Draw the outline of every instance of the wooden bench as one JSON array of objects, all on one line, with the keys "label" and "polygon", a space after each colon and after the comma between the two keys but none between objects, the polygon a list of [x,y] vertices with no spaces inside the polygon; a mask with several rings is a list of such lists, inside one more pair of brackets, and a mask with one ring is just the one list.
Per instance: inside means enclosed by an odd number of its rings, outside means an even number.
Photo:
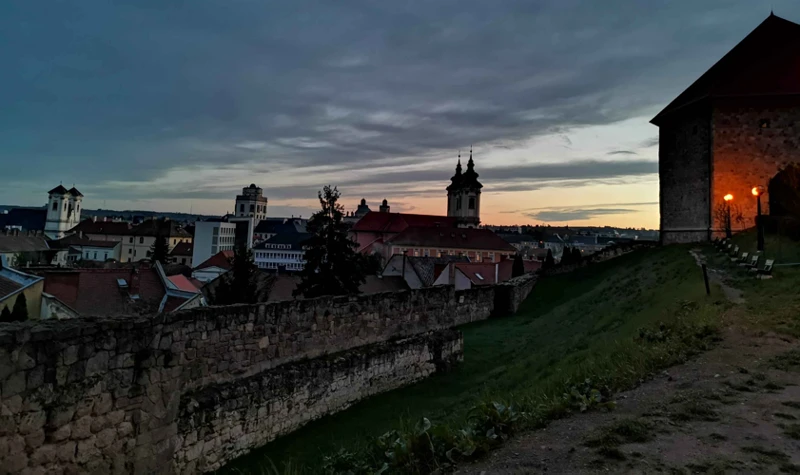
[{"label": "wooden bench", "polygon": [[747,261],[749,254],[748,252],[743,252],[740,257],[736,258],[732,258],[731,261],[736,263],[740,266],[743,266]]},{"label": "wooden bench", "polygon": [[772,271],[774,263],[774,259],[766,259],[763,269],[756,269],[757,274],[755,278],[762,279],[772,279]]},{"label": "wooden bench", "polygon": [[739,251],[739,247],[737,244],[729,254],[729,256],[735,260],[735,259],[738,255]]},{"label": "wooden bench", "polygon": [[745,262],[738,264],[741,266],[746,267],[751,270],[753,269],[757,269],[758,265],[758,261],[760,256],[757,254],[753,254],[755,255],[751,256],[749,262]]}]

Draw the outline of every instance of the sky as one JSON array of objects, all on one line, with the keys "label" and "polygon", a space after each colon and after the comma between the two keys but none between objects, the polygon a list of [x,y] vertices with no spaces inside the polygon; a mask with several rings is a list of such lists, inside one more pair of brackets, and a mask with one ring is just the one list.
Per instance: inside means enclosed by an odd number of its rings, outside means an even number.
[{"label": "sky", "polygon": [[363,196],[374,210],[385,197],[394,211],[445,214],[446,190],[460,152],[465,161],[470,148],[482,183],[481,217],[484,224],[553,224],[658,227],[658,130],[648,120],[767,17],[771,9],[790,21],[800,22],[800,3],[796,0],[555,0],[551,1],[509,0],[305,1],[219,0],[57,1],[0,2],[0,204],[44,205],[48,190],[62,182],[84,193],[84,208],[139,209],[216,214],[232,211],[235,195],[252,182],[265,189],[270,216],[309,215],[318,207],[317,192],[325,184],[338,186],[346,209],[353,210]]}]

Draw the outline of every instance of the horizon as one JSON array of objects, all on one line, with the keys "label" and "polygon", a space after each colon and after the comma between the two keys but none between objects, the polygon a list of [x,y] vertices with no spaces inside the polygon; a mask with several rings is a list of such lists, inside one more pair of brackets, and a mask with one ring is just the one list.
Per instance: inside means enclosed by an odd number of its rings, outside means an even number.
[{"label": "horizon", "polygon": [[214,2],[199,1],[185,7],[144,2],[131,7],[98,2],[53,6],[46,17],[29,4],[0,6],[0,37],[17,47],[0,52],[9,73],[0,78],[0,144],[1,201],[34,207],[46,203],[47,191],[59,182],[72,183],[84,193],[85,208],[135,208],[161,213],[220,215],[232,210],[235,197],[250,182],[262,187],[269,201],[268,216],[308,216],[317,209],[316,191],[326,184],[338,186],[346,210],[353,211],[362,197],[374,208],[386,197],[393,212],[445,215],[446,188],[460,152],[465,162],[471,148],[482,184],[481,222],[494,225],[601,226],[658,229],[658,129],[648,121],[763,21],[771,11],[791,21],[800,21],[800,4],[788,1],[726,2],[640,2],[617,0],[602,4],[578,0],[536,5],[513,2],[489,8],[481,2],[369,6],[353,1],[332,5],[321,2],[300,2],[310,6],[234,5],[220,11]]}]

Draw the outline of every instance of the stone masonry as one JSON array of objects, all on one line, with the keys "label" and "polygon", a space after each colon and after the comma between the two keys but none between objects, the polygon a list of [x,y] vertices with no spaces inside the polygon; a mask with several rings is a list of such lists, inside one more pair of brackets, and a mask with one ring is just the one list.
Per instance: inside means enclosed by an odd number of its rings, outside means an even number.
[{"label": "stone masonry", "polygon": [[[343,408],[360,398],[417,380],[461,357],[461,342],[446,330],[463,324],[509,313],[509,307],[495,309],[496,286],[455,292],[451,286],[371,295],[204,308],[148,317],[99,318],[0,324],[0,473],[177,473],[217,467],[229,459],[317,417]],[[240,412],[243,396],[264,410],[252,421]],[[215,420],[208,410],[215,405],[231,417]],[[526,296],[535,277],[517,278]],[[258,385],[275,393],[274,399],[251,392]],[[289,410],[289,402],[310,408],[308,413]],[[316,378],[333,382],[332,387],[312,386]],[[209,405],[211,395],[239,395],[220,399]],[[343,380],[350,381],[353,390],[342,391]],[[280,381],[289,382],[295,387],[279,388]],[[241,442],[232,440],[242,430]]]}]

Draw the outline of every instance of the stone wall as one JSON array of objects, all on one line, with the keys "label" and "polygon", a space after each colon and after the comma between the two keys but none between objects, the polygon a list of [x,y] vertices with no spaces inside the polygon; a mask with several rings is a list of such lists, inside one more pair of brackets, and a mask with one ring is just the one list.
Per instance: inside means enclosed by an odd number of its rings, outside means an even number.
[{"label": "stone wall", "polygon": [[711,224],[710,201],[711,120],[710,111],[707,107],[696,107],[682,113],[680,117],[672,118],[670,122],[661,124],[659,130],[659,162],[661,238],[663,244],[707,240]]},{"label": "stone wall", "polygon": [[[713,113],[713,162],[712,203],[714,207],[724,203],[723,196],[729,193],[734,196],[733,206],[741,210],[744,222],[732,222],[734,231],[755,225],[756,199],[751,193],[752,187],[760,185],[767,188],[770,179],[776,175],[781,168],[791,163],[800,163],[800,100],[784,98],[779,100],[762,99],[749,101],[739,99],[734,103],[730,101],[718,101]],[[768,193],[762,196],[762,212],[769,213]],[[721,227],[715,224],[715,228],[721,232]]]},{"label": "stone wall", "polygon": [[521,303],[525,300],[532,290],[536,283],[538,276],[534,273],[528,273],[497,285],[495,294],[494,311],[494,315],[499,316],[512,315],[517,311]]},{"label": "stone wall", "polygon": [[[399,385],[424,374],[437,359],[414,338],[509,312],[509,308],[496,309],[496,286],[460,291],[445,287],[344,298],[326,298],[224,307],[209,307],[150,317],[93,318],[0,324],[0,472],[46,469],[49,473],[169,473],[183,470],[188,454],[184,415],[188,415],[188,395],[219,394],[219,388],[230,384],[246,392],[253,382],[281,368],[320,357],[337,356],[354,349],[384,348],[383,356],[376,356],[369,362],[412,362],[411,367],[381,368],[382,375],[396,381],[378,383],[377,388]],[[246,448],[235,446],[230,453],[220,450],[210,464],[217,464]],[[524,298],[530,287],[526,281],[512,297],[515,302]],[[385,342],[407,340],[408,354],[397,346],[379,347]],[[353,401],[332,400],[331,412]],[[338,367],[340,377],[360,377]],[[267,440],[274,435],[266,433],[258,440]]]},{"label": "stone wall", "polygon": [[181,402],[175,460],[183,473],[205,472],[219,468],[222,464],[324,415],[339,411],[364,398],[416,382],[442,369],[446,369],[463,359],[463,341],[459,331],[443,330],[401,340],[374,344],[329,356],[287,364],[233,384],[212,385],[184,396]]}]

